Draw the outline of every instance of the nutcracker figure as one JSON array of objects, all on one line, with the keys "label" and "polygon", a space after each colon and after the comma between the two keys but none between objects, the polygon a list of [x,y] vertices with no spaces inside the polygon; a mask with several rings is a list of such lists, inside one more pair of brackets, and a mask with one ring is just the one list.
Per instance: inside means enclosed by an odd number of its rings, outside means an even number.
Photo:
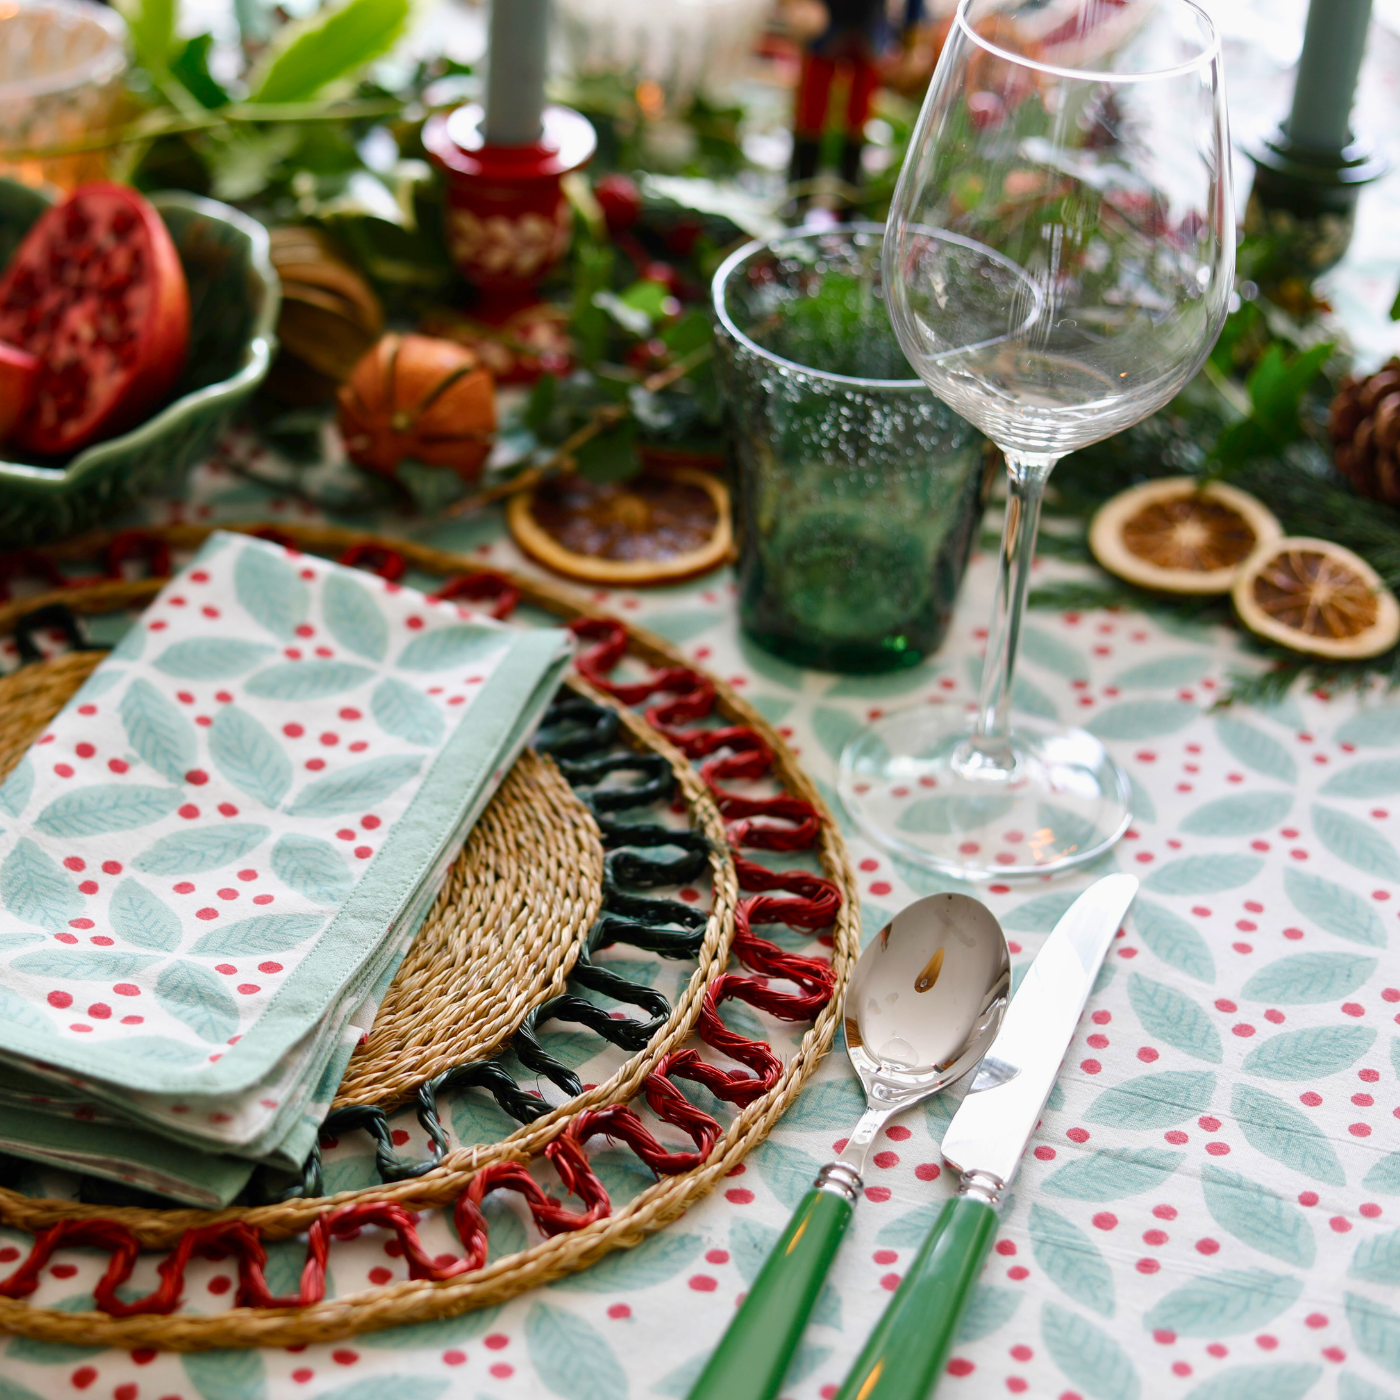
[{"label": "nutcracker figure", "polygon": [[923,19],[923,0],[903,0],[903,22],[896,37],[886,0],[788,0],[789,29],[805,40],[794,115],[794,141],[790,178],[794,182],[810,181],[817,173],[833,83],[840,72],[848,82],[839,175],[848,186],[859,183],[865,128],[873,97],[882,80],[882,62],[895,37],[906,43]]}]

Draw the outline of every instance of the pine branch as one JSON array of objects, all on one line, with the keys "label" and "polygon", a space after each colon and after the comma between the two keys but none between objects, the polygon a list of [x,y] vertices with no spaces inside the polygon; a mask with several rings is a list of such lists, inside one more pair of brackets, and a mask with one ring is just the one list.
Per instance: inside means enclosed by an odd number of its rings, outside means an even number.
[{"label": "pine branch", "polygon": [[[1074,533],[1057,533],[1042,528],[1037,536],[1036,551],[1038,556],[1061,559],[1071,562],[1089,564],[1094,561],[1088,547],[1086,532],[1077,529]],[[1000,530],[984,530],[979,537],[979,549],[993,553],[999,548],[1001,539]]]},{"label": "pine branch", "polygon": [[1273,703],[1280,699],[1297,684],[1330,694],[1360,691],[1379,678],[1389,690],[1400,684],[1400,646],[1375,658],[1346,662],[1331,662],[1317,658],[1308,658],[1250,639],[1251,649],[1271,660],[1273,665],[1263,672],[1251,674],[1233,673],[1229,678],[1229,688],[1218,703]]},{"label": "pine branch", "polygon": [[1217,700],[1213,708],[1218,709],[1235,704],[1266,707],[1282,702],[1305,668],[1293,664],[1256,673],[1231,673],[1227,679],[1227,689]]},{"label": "pine branch", "polygon": [[1230,621],[1228,602],[1216,597],[1167,597],[1149,592],[1096,570],[1092,578],[1051,582],[1031,591],[1028,601],[1030,607],[1043,610],[1082,611],[1097,609],[1112,609],[1179,618],[1202,625],[1221,624]]},{"label": "pine branch", "polygon": [[1101,576],[1092,580],[1064,580],[1046,584],[1031,591],[1027,600],[1029,606],[1034,609],[1059,611],[1083,611],[1119,608],[1136,609],[1141,606],[1142,596],[1139,591]]}]

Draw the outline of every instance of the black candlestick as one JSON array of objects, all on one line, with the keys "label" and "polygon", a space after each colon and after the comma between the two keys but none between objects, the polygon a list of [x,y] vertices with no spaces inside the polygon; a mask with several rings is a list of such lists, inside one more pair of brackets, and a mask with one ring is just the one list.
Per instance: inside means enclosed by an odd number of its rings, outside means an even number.
[{"label": "black candlestick", "polygon": [[1370,16],[1371,0],[1311,0],[1290,116],[1269,135],[1246,148],[1257,169],[1245,222],[1246,231],[1276,244],[1277,273],[1314,277],[1339,261],[1351,241],[1356,205],[1361,188],[1383,175],[1390,166],[1369,141],[1354,134],[1350,117]]}]

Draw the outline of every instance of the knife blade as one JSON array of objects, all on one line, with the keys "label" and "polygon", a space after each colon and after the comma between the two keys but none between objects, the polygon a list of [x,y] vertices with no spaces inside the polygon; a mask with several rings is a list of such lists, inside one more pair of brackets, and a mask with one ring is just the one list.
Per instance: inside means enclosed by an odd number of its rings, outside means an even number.
[{"label": "knife blade", "polygon": [[1108,948],[1138,889],[1138,879],[1125,873],[1102,878],[1071,905],[1049,936],[1012,1001],[1000,1031],[945,1134],[941,1149],[945,1160],[965,1177],[975,1172],[999,1182],[1001,1191],[1010,1183],[1041,1114]]},{"label": "knife blade", "polygon": [[1106,954],[1139,888],[1135,876],[1118,874],[1102,878],[1077,898],[1053,929],[1013,999],[1001,1029],[943,1139],[943,1158],[962,1175],[959,1191],[946,1205],[837,1395],[835,1400],[926,1400],[935,1387],[997,1227],[999,1209],[1046,1102]]}]

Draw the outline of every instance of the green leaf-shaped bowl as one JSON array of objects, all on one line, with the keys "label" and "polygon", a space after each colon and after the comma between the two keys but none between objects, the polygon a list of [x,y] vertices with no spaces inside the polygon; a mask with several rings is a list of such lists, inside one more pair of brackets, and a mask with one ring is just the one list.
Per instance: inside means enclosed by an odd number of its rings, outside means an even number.
[{"label": "green leaf-shaped bowl", "polygon": [[[144,496],[176,489],[190,467],[209,453],[235,409],[251,395],[268,371],[275,349],[274,331],[281,291],[269,259],[267,232],[256,221],[221,203],[180,192],[156,194],[151,201],[167,224],[181,257],[190,290],[191,338],[186,368],[170,402],[133,430],[82,450],[61,467],[0,459],[0,549],[28,546],[104,524]],[[0,178],[0,267],[50,201],[42,192]]]}]

